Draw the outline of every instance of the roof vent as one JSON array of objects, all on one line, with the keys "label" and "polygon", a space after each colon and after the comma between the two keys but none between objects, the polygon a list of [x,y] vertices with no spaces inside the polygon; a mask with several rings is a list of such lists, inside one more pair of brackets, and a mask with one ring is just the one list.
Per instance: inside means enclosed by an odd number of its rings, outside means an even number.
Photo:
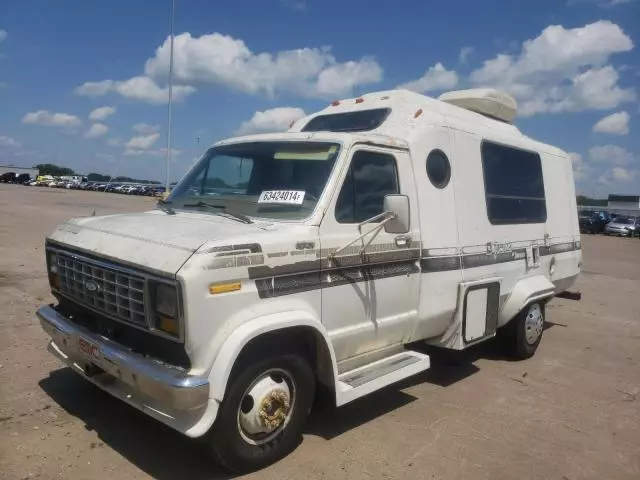
[{"label": "roof vent", "polygon": [[489,117],[509,123],[512,123],[517,113],[517,102],[513,97],[503,92],[493,89],[483,88],[447,92],[439,96],[439,100]]}]

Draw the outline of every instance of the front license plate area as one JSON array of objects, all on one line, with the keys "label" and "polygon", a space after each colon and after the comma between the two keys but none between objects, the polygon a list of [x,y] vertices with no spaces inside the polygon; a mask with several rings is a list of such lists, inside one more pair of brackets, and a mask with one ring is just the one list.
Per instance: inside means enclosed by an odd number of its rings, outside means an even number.
[{"label": "front license plate area", "polygon": [[92,363],[98,366],[102,365],[99,346],[93,342],[83,337],[79,336],[78,339],[78,346],[79,350],[84,357]]}]

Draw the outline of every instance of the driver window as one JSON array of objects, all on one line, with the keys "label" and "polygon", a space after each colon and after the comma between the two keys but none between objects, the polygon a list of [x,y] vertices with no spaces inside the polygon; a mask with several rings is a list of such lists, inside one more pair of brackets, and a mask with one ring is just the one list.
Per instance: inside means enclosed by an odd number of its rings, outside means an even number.
[{"label": "driver window", "polygon": [[395,159],[392,155],[361,150],[355,153],[352,158],[350,168],[345,179],[336,204],[335,214],[336,220],[340,223],[359,223],[382,213],[385,194],[399,194],[399,187],[396,163]]}]

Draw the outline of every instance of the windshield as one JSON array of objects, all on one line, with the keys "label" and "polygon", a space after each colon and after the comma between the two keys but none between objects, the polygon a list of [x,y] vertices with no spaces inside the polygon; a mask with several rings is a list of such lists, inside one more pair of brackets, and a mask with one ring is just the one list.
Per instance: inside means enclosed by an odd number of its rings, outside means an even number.
[{"label": "windshield", "polygon": [[276,219],[301,220],[309,216],[313,211],[324,189],[339,152],[339,144],[319,142],[252,142],[220,146],[210,149],[188,174],[177,185],[167,200],[173,209],[197,209],[202,212],[249,216]]},{"label": "windshield", "polygon": [[629,217],[618,217],[614,219],[615,224],[616,223],[623,224],[632,224],[634,223],[634,219]]}]

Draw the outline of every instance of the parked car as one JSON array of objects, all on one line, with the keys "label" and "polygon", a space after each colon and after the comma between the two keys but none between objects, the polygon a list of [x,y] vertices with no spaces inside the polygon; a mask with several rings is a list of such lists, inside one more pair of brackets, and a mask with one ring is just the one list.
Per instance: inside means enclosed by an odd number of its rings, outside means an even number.
[{"label": "parked car", "polygon": [[19,175],[18,175],[15,181],[15,182],[19,184],[23,184],[23,185],[29,182],[31,182],[31,176],[27,173],[23,173]]},{"label": "parked car", "polygon": [[618,216],[605,226],[604,233],[608,235],[626,236],[633,237],[640,228],[640,217]]},{"label": "parked car", "polygon": [[603,233],[606,225],[611,221],[611,216],[606,212],[581,211],[578,217],[579,225],[581,233]]},{"label": "parked car", "polygon": [[0,183],[14,183],[16,178],[17,178],[16,174],[13,172],[7,172],[0,175]]}]

